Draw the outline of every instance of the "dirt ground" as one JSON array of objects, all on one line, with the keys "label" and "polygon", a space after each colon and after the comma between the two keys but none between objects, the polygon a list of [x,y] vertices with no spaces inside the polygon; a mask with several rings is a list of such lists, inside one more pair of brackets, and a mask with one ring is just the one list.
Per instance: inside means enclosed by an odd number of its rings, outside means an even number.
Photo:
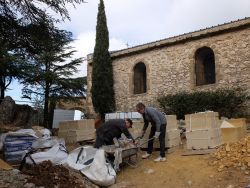
[{"label": "dirt ground", "polygon": [[[167,161],[157,163],[153,161],[159,155],[159,151],[154,151],[149,159],[141,159],[141,155],[146,151],[139,151],[138,156],[136,167],[132,167],[127,165],[121,167],[121,169],[118,173],[116,183],[110,188],[246,188],[250,183],[250,174],[246,174],[245,171],[240,168],[236,169],[231,168],[218,172],[218,166],[211,166],[211,157],[209,154],[201,155],[181,156],[186,150],[184,143],[182,146],[174,148],[171,153],[167,154]],[[78,144],[70,146],[72,145],[67,146],[67,149],[70,151],[75,148],[80,146]],[[11,180],[11,184],[13,184],[13,180]],[[7,182],[3,182],[5,186]],[[21,186],[14,186],[15,188]],[[2,177],[0,173],[1,179],[4,175]]]},{"label": "dirt ground", "polygon": [[133,168],[129,166],[124,166],[118,174],[117,180],[116,184],[111,187],[114,188],[124,188],[128,187],[149,188],[186,188],[190,187],[195,188],[244,188],[250,184],[250,175],[245,175],[243,170],[237,169],[228,169],[218,173],[216,166],[209,166],[209,161],[211,158],[209,154],[203,155],[182,156],[183,152],[186,151],[184,147],[178,147],[171,153],[167,155],[167,161],[158,163],[154,162],[154,158],[158,157],[159,151],[154,152],[149,159],[141,159],[141,154],[143,154],[143,151],[139,152],[137,167]]}]

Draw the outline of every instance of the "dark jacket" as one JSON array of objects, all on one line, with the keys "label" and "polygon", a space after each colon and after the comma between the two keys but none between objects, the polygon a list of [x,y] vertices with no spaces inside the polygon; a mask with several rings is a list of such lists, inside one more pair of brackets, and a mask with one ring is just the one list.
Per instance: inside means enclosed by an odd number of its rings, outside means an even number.
[{"label": "dark jacket", "polygon": [[127,138],[132,139],[133,139],[132,135],[130,134],[128,130],[125,126],[125,120],[123,119],[113,119],[106,122],[99,128],[98,127],[97,133],[97,137],[101,138],[105,143],[107,145],[109,145],[113,143],[113,138],[120,138],[122,133],[124,133]]}]

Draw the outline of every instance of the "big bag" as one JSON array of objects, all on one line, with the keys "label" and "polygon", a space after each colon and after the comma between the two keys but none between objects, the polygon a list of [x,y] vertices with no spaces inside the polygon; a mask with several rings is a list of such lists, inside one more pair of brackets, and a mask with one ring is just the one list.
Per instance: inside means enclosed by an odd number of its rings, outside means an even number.
[{"label": "big bag", "polygon": [[98,149],[95,154],[93,162],[88,166],[81,170],[81,174],[82,173],[88,178],[95,183],[101,186],[109,186],[115,183],[116,177],[116,173],[111,164],[107,162],[106,163],[105,151],[102,149]]}]

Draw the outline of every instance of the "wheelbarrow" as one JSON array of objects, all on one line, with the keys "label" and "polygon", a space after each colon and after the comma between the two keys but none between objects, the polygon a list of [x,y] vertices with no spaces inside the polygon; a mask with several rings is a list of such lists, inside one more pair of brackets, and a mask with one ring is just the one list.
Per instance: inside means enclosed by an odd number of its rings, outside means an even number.
[{"label": "wheelbarrow", "polygon": [[[107,145],[102,147],[105,151],[107,154],[115,156],[116,151],[117,152],[121,152],[120,153],[122,159],[122,163],[128,164],[130,166],[134,168],[138,167],[137,166],[138,158],[138,151],[140,150],[141,146],[149,142],[149,141],[155,139],[153,138],[147,140],[142,143],[138,144],[133,144],[132,146],[131,142],[129,147],[121,147],[119,144],[119,147],[116,143],[116,145]],[[136,157],[136,160],[132,160],[133,155],[134,156]],[[134,139],[137,140],[141,139],[141,137],[138,137]]]}]

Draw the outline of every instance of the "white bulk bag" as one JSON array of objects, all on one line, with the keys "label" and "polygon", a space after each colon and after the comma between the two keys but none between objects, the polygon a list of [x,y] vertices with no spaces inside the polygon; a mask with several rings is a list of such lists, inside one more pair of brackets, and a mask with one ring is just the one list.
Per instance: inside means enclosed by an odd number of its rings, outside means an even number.
[{"label": "white bulk bag", "polygon": [[88,166],[81,170],[81,174],[82,173],[88,178],[95,183],[101,186],[109,186],[115,183],[116,175],[116,173],[111,164],[106,162],[105,153],[106,152],[102,149],[98,149],[95,154],[93,162]]},{"label": "white bulk bag", "polygon": [[44,152],[39,152],[28,155],[25,160],[27,164],[34,164],[34,161],[37,165],[38,164],[44,161],[50,160],[52,163],[53,164],[63,164],[67,158],[68,156],[68,154],[66,150],[65,146],[59,143],[53,146],[53,147],[48,150]]},{"label": "white bulk bag", "polygon": [[[68,166],[76,170],[80,170],[91,164],[93,160],[96,153],[97,149],[92,147],[93,146],[85,146],[77,148],[69,153],[66,163]],[[81,151],[82,149],[82,153]]]}]

